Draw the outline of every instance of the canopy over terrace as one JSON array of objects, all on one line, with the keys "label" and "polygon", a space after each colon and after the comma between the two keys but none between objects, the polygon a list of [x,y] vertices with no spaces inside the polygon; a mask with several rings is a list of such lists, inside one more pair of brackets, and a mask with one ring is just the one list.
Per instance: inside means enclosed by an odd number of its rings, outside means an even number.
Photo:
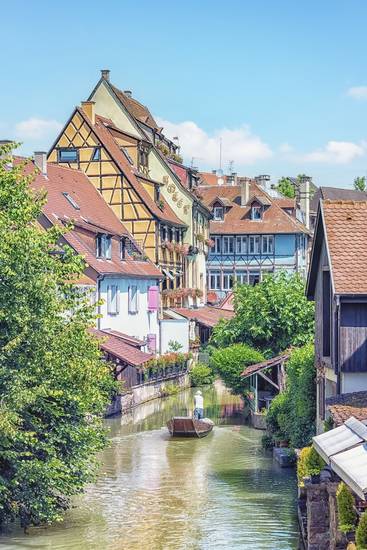
[{"label": "canopy over terrace", "polygon": [[367,487],[367,425],[351,416],[343,425],[314,437],[313,442],[315,448],[320,455],[349,487],[362,499],[366,501]]},{"label": "canopy over terrace", "polygon": [[255,364],[249,366],[242,372],[241,376],[245,379],[249,378],[250,389],[254,394],[254,399],[249,399],[250,406],[254,413],[258,413],[263,409],[268,407],[271,401],[276,395],[284,390],[285,384],[285,371],[284,366],[290,355],[288,352],[271,359]]}]

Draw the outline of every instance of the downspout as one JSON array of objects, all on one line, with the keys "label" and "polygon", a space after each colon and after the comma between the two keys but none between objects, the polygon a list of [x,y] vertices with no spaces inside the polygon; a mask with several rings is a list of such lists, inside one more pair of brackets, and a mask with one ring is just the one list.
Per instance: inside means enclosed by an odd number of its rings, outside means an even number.
[{"label": "downspout", "polygon": [[97,311],[98,316],[97,319],[97,326],[98,330],[101,330],[101,303],[100,305],[101,297],[101,289],[100,284],[104,279],[105,275],[98,275],[97,280],[97,304],[98,302]]},{"label": "downspout", "polygon": [[334,371],[337,376],[337,395],[341,395],[341,386],[340,363],[340,336],[339,338],[340,332],[340,297],[336,296],[336,309],[335,332],[336,330],[335,339],[335,351],[334,349],[335,357],[335,371]]}]

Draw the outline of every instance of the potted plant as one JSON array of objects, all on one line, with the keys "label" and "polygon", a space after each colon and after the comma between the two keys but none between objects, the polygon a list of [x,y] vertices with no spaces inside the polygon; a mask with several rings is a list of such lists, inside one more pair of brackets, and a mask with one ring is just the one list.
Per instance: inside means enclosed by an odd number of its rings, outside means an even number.
[{"label": "potted plant", "polygon": [[346,537],[348,541],[353,541],[357,520],[357,513],[355,507],[355,499],[352,493],[344,482],[341,482],[338,487],[336,495],[338,514],[338,523],[339,529]]},{"label": "potted plant", "polygon": [[324,466],[325,466],[325,462],[323,460],[314,448],[315,447],[311,447],[311,449],[306,460],[306,466],[307,472],[311,479],[311,483],[316,484],[320,482],[320,473]]},{"label": "potted plant", "polygon": [[174,245],[174,249],[176,253],[180,254],[182,250],[182,248],[180,244],[179,243],[175,243]]},{"label": "potted plant", "polygon": [[197,241],[200,242],[204,242],[205,240],[205,236],[203,234],[199,233],[197,233],[196,236]]},{"label": "potted plant", "polygon": [[212,248],[213,247],[215,243],[214,240],[213,240],[209,238],[205,240],[205,244],[206,244],[208,248]]},{"label": "potted plant", "polygon": [[185,244],[184,243],[181,247],[181,253],[183,256],[187,256],[189,253],[189,246]]}]

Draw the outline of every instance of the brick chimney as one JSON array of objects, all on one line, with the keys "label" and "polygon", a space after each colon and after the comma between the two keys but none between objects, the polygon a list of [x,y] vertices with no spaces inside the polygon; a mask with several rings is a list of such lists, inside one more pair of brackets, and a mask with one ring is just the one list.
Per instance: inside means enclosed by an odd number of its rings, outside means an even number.
[{"label": "brick chimney", "polygon": [[47,153],[43,151],[38,151],[34,152],[34,162],[36,166],[44,176],[47,176]]},{"label": "brick chimney", "polygon": [[109,82],[110,80],[110,70],[106,69],[102,69],[104,70],[101,70],[101,75],[102,79],[103,79]]},{"label": "brick chimney", "polygon": [[250,182],[249,178],[245,177],[241,177],[243,178],[238,178],[239,183],[241,192],[241,207],[245,207],[248,204],[250,196]]},{"label": "brick chimney", "polygon": [[82,109],[93,125],[95,124],[95,102],[93,101],[82,101],[81,103]]}]

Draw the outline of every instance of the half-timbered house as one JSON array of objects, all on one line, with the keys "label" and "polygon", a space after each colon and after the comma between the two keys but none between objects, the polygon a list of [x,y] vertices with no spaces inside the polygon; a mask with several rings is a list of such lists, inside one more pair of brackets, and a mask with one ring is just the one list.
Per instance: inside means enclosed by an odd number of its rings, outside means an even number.
[{"label": "half-timbered house", "polygon": [[210,223],[210,237],[213,242],[209,252],[207,267],[208,273],[208,287],[210,291],[216,291],[220,298],[231,290],[235,283],[257,284],[265,274],[282,270],[299,273],[306,277],[307,261],[307,253],[309,233],[306,227],[296,219],[294,200],[283,198],[273,197],[268,193],[255,181],[248,178],[238,178],[217,183],[219,178],[215,175],[217,184],[199,185],[198,191],[207,207],[211,209],[213,217]]},{"label": "half-timbered house", "polygon": [[[96,113],[111,120],[116,127],[130,137],[134,136],[138,144],[137,160],[139,164],[135,166],[140,170],[142,163],[138,160],[143,158],[145,176],[160,184],[160,198],[168,203],[170,208],[186,227],[183,239],[184,243],[187,247],[184,262],[184,278],[181,284],[185,293],[196,295],[196,299],[188,299],[188,303],[206,303],[206,264],[203,260],[205,254],[199,251],[206,246],[204,241],[198,248],[196,234],[205,236],[208,232],[210,214],[204,206],[200,204],[200,199],[193,192],[192,186],[186,184],[186,174],[179,174],[175,167],[179,165],[178,144],[166,137],[163,130],[157,123],[148,108],[136,99],[130,90],[123,91],[112,84],[110,80],[110,71],[102,70],[100,78],[89,97],[89,101],[94,101]],[[200,225],[200,233],[194,222]],[[190,171],[189,183],[193,179]],[[132,155],[133,163],[137,162]],[[167,285],[168,289],[173,286]],[[129,147],[129,152],[133,150]]]},{"label": "half-timbered house", "polygon": [[325,404],[336,396],[367,390],[367,223],[367,201],[340,201],[321,200],[317,216],[307,286],[307,297],[315,302],[315,319],[316,323],[315,344],[315,359],[317,371],[317,409],[318,431],[322,430],[322,423],[325,417]]},{"label": "half-timbered house", "polygon": [[173,290],[185,287],[185,259],[188,252],[184,242],[184,237],[188,227],[176,214],[161,193],[162,184],[149,178],[140,166],[137,143],[141,141],[119,130],[112,121],[96,114],[94,102],[82,102],[82,107],[75,109],[50,150],[48,157],[50,162],[83,171],[133,236],[148,258],[161,268],[164,276],[163,283],[163,290]]}]

